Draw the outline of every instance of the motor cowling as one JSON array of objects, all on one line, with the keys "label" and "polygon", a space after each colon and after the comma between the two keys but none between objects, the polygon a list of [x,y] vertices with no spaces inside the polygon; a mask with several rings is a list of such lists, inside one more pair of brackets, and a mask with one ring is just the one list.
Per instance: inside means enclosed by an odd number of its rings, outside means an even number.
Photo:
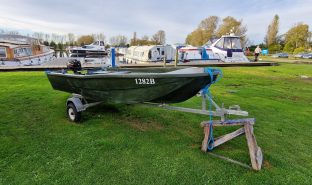
[{"label": "motor cowling", "polygon": [[82,71],[81,63],[80,61],[75,59],[76,60],[70,60],[67,64],[67,69],[71,70],[75,73],[80,73],[81,69]]}]

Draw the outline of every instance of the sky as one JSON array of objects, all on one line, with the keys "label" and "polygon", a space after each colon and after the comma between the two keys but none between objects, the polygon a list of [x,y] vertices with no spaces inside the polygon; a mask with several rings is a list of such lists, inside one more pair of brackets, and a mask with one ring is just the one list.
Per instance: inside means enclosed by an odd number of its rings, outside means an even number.
[{"label": "sky", "polygon": [[227,16],[232,16],[238,20],[242,19],[244,24],[248,27],[247,35],[250,41],[255,44],[262,43],[267,30],[267,28],[276,13],[280,16],[280,34],[287,32],[288,29],[297,23],[302,22],[309,25],[312,30],[312,0],[153,0],[59,0],[0,0],[0,29],[11,30],[17,30],[23,34],[35,32],[56,33],[60,34],[73,33],[77,35],[96,33],[104,33],[107,38],[121,34],[131,38],[134,32],[137,32],[137,36],[141,37],[145,35],[151,36],[159,30],[164,30],[166,33],[166,40],[168,44],[177,43],[184,43],[187,35],[194,30],[203,19],[213,15],[223,18]]}]

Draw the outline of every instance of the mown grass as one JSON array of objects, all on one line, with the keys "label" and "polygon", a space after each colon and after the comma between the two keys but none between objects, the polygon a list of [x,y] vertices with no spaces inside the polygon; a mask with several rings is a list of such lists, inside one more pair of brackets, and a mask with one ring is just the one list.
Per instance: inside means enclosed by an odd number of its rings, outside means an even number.
[{"label": "mown grass", "polygon": [[[312,59],[298,58],[295,57],[291,55],[287,58],[275,58],[271,56],[273,55],[264,56],[266,55],[260,55],[259,60],[261,62],[265,61],[269,62],[273,62],[288,63],[299,63],[312,64]],[[248,58],[252,61],[254,61],[254,56],[248,56]]]},{"label": "mown grass", "polygon": [[[200,148],[203,132],[198,124],[208,117],[136,105],[132,106],[103,106],[95,107],[83,113],[84,124],[71,124],[65,116],[65,102],[69,94],[53,90],[43,72],[14,72],[0,73],[0,184],[6,185],[11,184],[311,184],[312,178],[312,149],[311,145],[312,133],[312,65],[281,64],[281,66],[263,67],[223,68],[224,78],[210,88],[218,103],[225,102],[225,106],[239,104],[242,109],[249,111],[251,117],[256,117],[255,133],[257,140],[264,153],[264,162],[263,171],[255,172],[227,162],[201,152]],[[250,164],[245,137],[239,137],[217,148],[213,152]],[[200,108],[200,98],[195,97],[190,100],[179,105],[183,106]],[[231,131],[236,128],[224,128],[215,130],[215,136]],[[310,77],[308,79],[300,78],[302,74]]]}]

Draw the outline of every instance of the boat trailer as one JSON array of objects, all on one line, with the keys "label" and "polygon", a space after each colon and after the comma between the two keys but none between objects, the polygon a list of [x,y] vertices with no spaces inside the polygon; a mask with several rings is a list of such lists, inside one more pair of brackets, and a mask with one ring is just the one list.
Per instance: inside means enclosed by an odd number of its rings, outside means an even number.
[{"label": "boat trailer", "polygon": [[[202,121],[201,124],[204,130],[204,138],[202,142],[201,150],[210,154],[214,156],[235,164],[251,169],[256,170],[260,170],[262,165],[263,157],[262,150],[257,144],[256,139],[254,133],[253,125],[255,124],[255,119],[253,118],[236,119],[228,120],[226,118],[227,115],[248,116],[248,112],[241,110],[239,105],[230,106],[228,109],[224,108],[224,104],[220,107],[213,99],[210,95],[202,93],[200,95],[202,98],[202,109],[197,109],[173,106],[165,104],[153,103],[143,103],[142,105],[146,106],[150,106],[162,108],[170,110],[192,113],[211,116],[220,117],[220,120],[216,120]],[[251,162],[251,166],[217,154],[210,152],[212,149],[220,145],[241,135],[245,133]],[[68,98],[66,102],[67,112],[68,117],[70,121],[77,122],[81,121],[81,113],[88,108],[98,105],[103,102],[95,102],[89,103],[82,95],[76,94],[72,94],[72,97]],[[240,126],[240,128],[233,132],[224,135],[214,139],[212,133],[213,128],[218,127],[222,127],[224,126]],[[215,110],[207,110],[207,102],[208,100]]]}]

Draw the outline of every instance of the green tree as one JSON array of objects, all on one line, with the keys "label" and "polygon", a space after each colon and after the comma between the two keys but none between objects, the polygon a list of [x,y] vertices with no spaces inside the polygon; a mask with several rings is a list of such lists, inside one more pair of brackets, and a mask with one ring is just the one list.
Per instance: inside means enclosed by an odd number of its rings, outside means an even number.
[{"label": "green tree", "polygon": [[80,44],[81,46],[84,45],[90,44],[94,42],[94,37],[91,35],[83,35],[79,37],[77,41],[79,46]]},{"label": "green tree", "polygon": [[271,44],[268,48],[270,54],[273,54],[278,52],[281,51],[282,47],[280,44]]},{"label": "green tree", "polygon": [[195,30],[187,36],[186,40],[186,44],[189,44],[195,46],[201,46],[205,44],[208,40],[207,41],[204,37],[204,31],[201,29],[198,28]]},{"label": "green tree", "polygon": [[145,34],[142,38],[137,40],[138,45],[149,45],[154,43],[151,43],[148,36],[146,35]]},{"label": "green tree", "polygon": [[48,41],[44,41],[43,43],[45,46],[49,46],[49,42]]},{"label": "green tree", "polygon": [[209,17],[201,21],[201,22],[198,27],[198,28],[202,30],[202,33],[201,33],[205,43],[215,35],[216,35],[216,31],[218,26],[219,21],[219,17],[215,16],[209,16]]},{"label": "green tree", "polygon": [[50,47],[56,49],[57,49],[57,46],[55,42],[53,41],[50,42]]},{"label": "green tree", "polygon": [[283,51],[288,53],[292,53],[294,51],[295,47],[293,44],[294,43],[288,42],[287,42],[284,47]]},{"label": "green tree", "polygon": [[242,20],[237,20],[234,18],[230,16],[228,16],[222,20],[222,24],[219,27],[216,33],[217,36],[221,37],[222,35],[226,35],[232,33],[233,33],[238,36],[240,36],[242,43],[243,46],[245,46],[248,40],[246,34],[247,30],[247,26],[246,26],[242,24]]},{"label": "green tree", "polygon": [[303,47],[298,47],[300,48],[296,48],[293,53],[296,54],[300,53],[305,52],[305,48]]},{"label": "green tree", "polygon": [[216,30],[218,25],[219,19],[219,17],[215,16],[210,16],[203,20],[202,20],[198,26],[194,31],[187,35],[186,42],[188,44],[194,45],[195,46],[199,46],[203,45],[216,34]]},{"label": "green tree", "polygon": [[62,43],[58,43],[58,49],[62,51],[64,50],[64,45]]},{"label": "green tree", "polygon": [[264,40],[266,44],[268,47],[273,44],[275,44],[276,45],[278,40],[277,36],[279,28],[279,16],[277,15],[275,15],[271,23],[268,27],[267,33]]},{"label": "green tree", "polygon": [[298,23],[288,30],[288,31],[285,35],[285,41],[286,45],[290,46],[291,46],[295,49],[301,47],[308,47],[309,44],[308,41],[310,35],[309,28],[308,24]]},{"label": "green tree", "polygon": [[247,35],[246,37],[247,28],[246,26],[242,24],[242,20],[237,20],[234,18],[229,16],[224,18],[222,21],[221,25],[218,26],[219,21],[219,17],[215,16],[211,16],[201,21],[199,25],[194,31],[187,35],[186,42],[188,44],[194,45],[195,46],[199,46],[204,45],[207,41],[215,36],[217,36],[221,37],[222,35],[226,35],[232,33],[236,35],[241,37],[241,39],[243,46],[248,42]]}]

